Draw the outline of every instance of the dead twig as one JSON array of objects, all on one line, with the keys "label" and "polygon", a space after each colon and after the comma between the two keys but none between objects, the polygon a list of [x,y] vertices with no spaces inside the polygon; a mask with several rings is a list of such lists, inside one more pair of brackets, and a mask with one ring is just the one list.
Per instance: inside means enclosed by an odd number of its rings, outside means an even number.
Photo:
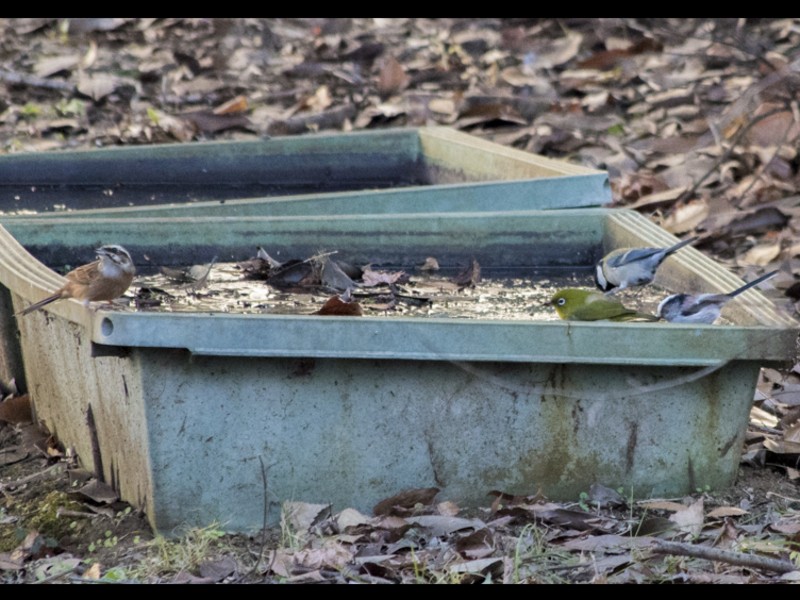
[{"label": "dead twig", "polygon": [[[267,479],[268,470],[272,465],[268,467],[264,464],[263,458],[259,455],[260,468],[261,472],[263,499],[263,513],[262,534],[261,543],[256,560],[251,570],[245,575],[239,578],[237,582],[241,581],[252,576],[256,572],[260,560],[264,553],[268,539],[267,535],[268,509],[269,504],[268,497],[268,477]],[[273,553],[266,572],[269,572],[272,568],[276,555]]]},{"label": "dead twig", "polygon": [[31,582],[31,583],[36,584],[42,584],[47,583],[74,573],[77,568],[77,565],[62,571],[48,576],[43,579]]},{"label": "dead twig", "polygon": [[776,493],[769,491],[766,494],[766,498],[775,497],[794,503],[800,502],[800,499],[786,496]]},{"label": "dead twig", "polygon": [[[778,155],[785,142],[787,141],[791,128],[792,127],[787,127],[784,131],[779,142],[776,146],[769,159],[761,164],[759,168],[753,176],[752,180],[746,188],[741,193],[741,197],[744,198],[762,177],[772,162]],[[741,202],[739,205],[744,208],[753,203]]]},{"label": "dead twig", "polygon": [[61,80],[44,78],[33,75],[8,71],[6,70],[0,70],[0,82],[12,85],[21,85],[55,90],[60,91],[73,92],[77,89],[74,84]]},{"label": "dead twig", "polygon": [[85,518],[94,519],[103,516],[99,514],[80,511],[67,510],[62,508],[58,508],[56,512],[57,517],[68,517]]},{"label": "dead twig", "polygon": [[705,546],[696,545],[677,542],[657,541],[652,548],[653,552],[660,554],[669,554],[693,557],[751,568],[763,569],[783,574],[798,570],[797,566],[789,561],[730,551],[722,550]]},{"label": "dead twig", "polygon": [[17,487],[44,477],[48,475],[55,470],[64,470],[65,466],[61,463],[57,463],[43,470],[28,476],[9,482],[0,484],[0,492]]},{"label": "dead twig", "polygon": [[357,107],[351,104],[350,104],[317,113],[298,117],[294,117],[281,121],[274,121],[268,128],[267,132],[271,135],[287,135],[305,133],[311,130],[321,130],[341,127],[345,120],[353,120],[357,114]]},{"label": "dead twig", "polygon": [[755,116],[736,132],[734,137],[728,146],[713,163],[703,176],[695,182],[675,200],[675,205],[679,205],[692,197],[707,178],[719,168],[722,163],[728,160],[734,149],[749,131],[759,122],[773,115],[786,110],[784,107],[771,110],[761,115]]}]

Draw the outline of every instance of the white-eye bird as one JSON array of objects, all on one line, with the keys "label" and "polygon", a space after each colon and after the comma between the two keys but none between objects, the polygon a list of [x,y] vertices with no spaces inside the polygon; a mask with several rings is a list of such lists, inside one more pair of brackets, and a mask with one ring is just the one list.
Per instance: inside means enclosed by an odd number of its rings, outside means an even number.
[{"label": "white-eye bird", "polygon": [[780,271],[776,270],[759,277],[734,291],[724,294],[715,294],[709,293],[694,295],[682,293],[670,295],[660,302],[657,311],[659,317],[670,322],[683,323],[695,323],[712,324],[720,315],[722,307],[729,301],[754,286],[776,275]]},{"label": "white-eye bird", "polygon": [[595,290],[576,288],[568,288],[557,291],[547,303],[554,306],[560,318],[566,320],[594,321],[599,320],[622,321],[639,320],[656,321],[659,317],[627,308],[618,300]]},{"label": "white-eye bird", "polygon": [[607,254],[597,263],[595,271],[595,280],[598,288],[606,292],[620,290],[628,287],[645,285],[653,281],[657,269],[667,257],[683,247],[696,241],[698,237],[692,237],[666,248],[622,248],[616,249]]}]

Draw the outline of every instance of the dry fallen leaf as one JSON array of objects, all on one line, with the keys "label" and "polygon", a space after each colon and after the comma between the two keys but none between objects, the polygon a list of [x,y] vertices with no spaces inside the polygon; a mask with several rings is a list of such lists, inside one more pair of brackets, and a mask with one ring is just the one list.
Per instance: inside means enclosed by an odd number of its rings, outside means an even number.
[{"label": "dry fallen leaf", "polygon": [[702,497],[684,509],[676,512],[668,518],[669,520],[677,524],[680,529],[689,533],[695,536],[699,535],[702,529],[704,522],[704,502]]},{"label": "dry fallen leaf", "polygon": [[336,295],[329,298],[320,309],[312,314],[332,316],[363,316],[363,310],[360,304],[356,301],[346,301],[340,296]]},{"label": "dry fallen leaf", "polygon": [[388,498],[383,500],[374,506],[373,512],[376,516],[389,515],[406,514],[418,505],[426,506],[431,504],[433,500],[440,490],[434,486],[427,488],[416,488],[403,491]]},{"label": "dry fallen leaf", "polygon": [[410,80],[403,67],[393,56],[387,56],[382,62],[379,73],[379,77],[377,85],[378,92],[383,99],[399,92],[408,86]]},{"label": "dry fallen leaf", "polygon": [[305,549],[295,552],[293,557],[296,565],[301,566],[306,569],[332,568],[337,569],[341,569],[352,560],[355,550],[351,547],[346,546],[340,543],[335,539],[327,539],[322,542],[322,547]]},{"label": "dry fallen leaf", "polygon": [[495,551],[495,543],[493,533],[487,528],[482,528],[475,531],[463,537],[458,538],[453,545],[454,549],[467,559],[478,559],[490,556]]},{"label": "dry fallen leaf", "polygon": [[738,266],[766,266],[778,257],[781,251],[781,243],[777,240],[771,243],[764,243],[755,245],[742,255],[738,257],[736,261]]},{"label": "dry fallen leaf", "polygon": [[569,33],[565,37],[549,42],[541,51],[536,54],[534,65],[538,68],[542,68],[547,69],[564,64],[576,56],[584,37],[578,33]]},{"label": "dry fallen leaf", "polygon": [[460,511],[460,507],[454,502],[448,500],[438,503],[436,507],[439,514],[447,516],[456,516]]},{"label": "dry fallen leaf", "polygon": [[746,515],[750,513],[748,511],[737,507],[729,506],[724,506],[713,509],[707,515],[708,518],[721,518]]},{"label": "dry fallen leaf", "polygon": [[83,579],[98,580],[102,577],[102,565],[98,562],[94,562],[83,574]]},{"label": "dry fallen leaf", "polygon": [[243,95],[239,95],[232,99],[213,109],[213,113],[217,115],[246,112],[248,108],[248,104],[247,97]]},{"label": "dry fallen leaf", "polygon": [[[792,144],[800,133],[800,126],[796,121],[791,111],[786,110],[772,114],[754,122],[745,136],[750,143],[765,147],[775,146],[779,144]],[[752,116],[756,117],[767,113],[781,106],[771,103],[760,106]]]},{"label": "dry fallen leaf", "polygon": [[5,421],[14,424],[24,422],[32,422],[32,415],[29,396],[26,394],[19,396],[15,396],[8,398],[0,403],[0,421]]},{"label": "dry fallen leaf", "polygon": [[484,522],[479,519],[470,519],[458,517],[453,517],[441,515],[422,515],[406,517],[406,521],[429,529],[434,536],[442,536],[466,529],[473,529],[478,530],[486,527]]},{"label": "dry fallen leaf", "polygon": [[763,445],[770,451],[776,454],[788,454],[793,455],[797,454],[800,455],[800,443],[783,440],[765,439]]},{"label": "dry fallen leaf", "polygon": [[336,515],[335,521],[336,521],[337,528],[340,532],[344,532],[349,528],[356,527],[367,524],[371,522],[371,518],[352,508],[346,508]]},{"label": "dry fallen leaf", "polygon": [[375,271],[368,266],[364,268],[362,276],[362,284],[366,287],[370,287],[385,284],[395,284],[399,279],[405,275],[405,271],[386,272],[388,271]]},{"label": "dry fallen leaf", "polygon": [[231,556],[225,556],[220,558],[212,560],[206,560],[200,563],[198,567],[201,576],[215,582],[223,580],[236,572],[237,568],[237,563]]},{"label": "dry fallen leaf", "polygon": [[673,212],[666,217],[661,225],[668,231],[675,234],[680,234],[690,232],[707,218],[709,214],[709,208],[707,202],[703,199],[690,202],[677,207]]},{"label": "dry fallen leaf", "polygon": [[96,74],[92,75],[82,74],[79,78],[77,86],[78,91],[85,95],[90,97],[96,102],[104,98],[114,92],[120,86],[124,83],[118,78],[113,76],[102,74]]},{"label": "dry fallen leaf", "polygon": [[317,504],[302,502],[285,501],[282,506],[282,518],[292,529],[292,531],[303,534],[308,532],[313,526],[322,520],[330,516],[330,504]]},{"label": "dry fallen leaf", "polygon": [[119,500],[119,496],[109,485],[93,479],[91,482],[80,488],[77,492],[95,502],[101,504],[109,504],[118,500]]},{"label": "dry fallen leaf", "polygon": [[70,71],[79,64],[81,58],[79,54],[63,54],[56,56],[44,57],[35,62],[34,73],[40,77],[49,77],[61,71]]}]

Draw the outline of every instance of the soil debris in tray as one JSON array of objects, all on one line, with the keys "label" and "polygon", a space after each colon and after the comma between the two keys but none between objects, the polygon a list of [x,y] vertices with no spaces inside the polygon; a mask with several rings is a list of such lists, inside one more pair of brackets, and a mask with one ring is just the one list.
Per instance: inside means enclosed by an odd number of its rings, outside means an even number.
[{"label": "soil debris in tray", "polygon": [[[368,286],[357,283],[351,290],[352,297],[363,307],[365,316],[403,316],[445,318],[527,320],[558,320],[557,314],[546,304],[555,291],[564,287],[595,287],[589,273],[536,274],[484,269],[484,273],[476,283],[464,286],[455,272],[429,274],[408,269],[411,274],[392,282],[399,270],[378,271],[387,281]],[[314,314],[338,291],[318,285],[282,289],[260,280],[246,279],[240,266],[234,263],[218,263],[213,266],[203,287],[183,283],[162,274],[139,277],[136,282],[138,288],[134,304],[140,310],[171,312],[220,312],[238,314]],[[669,292],[651,284],[645,289],[618,294],[625,303],[647,312],[654,312],[659,302]]]}]

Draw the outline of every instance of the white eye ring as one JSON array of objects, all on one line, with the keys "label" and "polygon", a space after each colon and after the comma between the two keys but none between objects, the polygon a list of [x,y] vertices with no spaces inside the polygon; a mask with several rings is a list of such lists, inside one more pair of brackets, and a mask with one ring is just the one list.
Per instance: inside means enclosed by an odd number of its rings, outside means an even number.
[{"label": "white eye ring", "polygon": [[566,304],[566,299],[564,298],[560,298],[557,300],[557,304],[560,306],[562,306]]}]

